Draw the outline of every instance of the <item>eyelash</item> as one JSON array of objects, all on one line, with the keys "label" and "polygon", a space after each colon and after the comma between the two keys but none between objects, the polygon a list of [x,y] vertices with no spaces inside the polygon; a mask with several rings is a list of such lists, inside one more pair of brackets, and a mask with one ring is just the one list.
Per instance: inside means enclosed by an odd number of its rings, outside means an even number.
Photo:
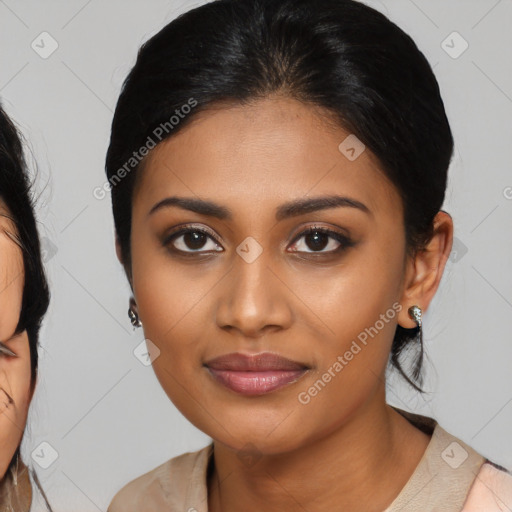
[{"label": "eyelash", "polygon": [[[293,240],[292,245],[305,236],[316,233],[327,235],[337,241],[341,245],[337,248],[329,251],[292,251],[299,253],[332,255],[354,246],[354,244],[348,237],[338,232],[323,227],[311,226],[310,227],[298,234]],[[163,246],[168,246],[172,241],[182,235],[189,233],[203,233],[212,239],[216,244],[220,245],[214,234],[205,228],[200,228],[193,225],[185,225],[178,230],[170,233],[163,242]],[[200,254],[204,251],[184,251],[175,248],[171,248],[172,251],[189,256]],[[218,253],[223,251],[214,251]]]}]

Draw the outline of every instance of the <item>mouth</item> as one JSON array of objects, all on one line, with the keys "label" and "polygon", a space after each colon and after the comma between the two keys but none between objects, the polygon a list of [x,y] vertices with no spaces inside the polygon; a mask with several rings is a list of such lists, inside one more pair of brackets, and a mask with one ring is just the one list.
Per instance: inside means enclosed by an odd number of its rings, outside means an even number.
[{"label": "mouth", "polygon": [[282,388],[297,381],[310,370],[309,366],[283,357],[278,354],[267,352],[248,356],[241,353],[233,353],[224,355],[208,361],[204,365],[215,380],[234,392],[245,395],[262,395]]}]

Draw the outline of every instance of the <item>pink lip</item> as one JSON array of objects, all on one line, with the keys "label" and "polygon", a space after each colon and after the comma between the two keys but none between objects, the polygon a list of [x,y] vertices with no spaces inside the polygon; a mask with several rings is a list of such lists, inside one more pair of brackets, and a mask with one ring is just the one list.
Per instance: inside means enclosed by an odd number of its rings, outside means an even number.
[{"label": "pink lip", "polygon": [[208,361],[205,365],[210,373],[216,380],[237,393],[248,395],[261,395],[276,390],[296,381],[309,370],[308,366],[282,357],[274,353],[266,352],[254,355],[247,355],[239,353],[227,354]]}]

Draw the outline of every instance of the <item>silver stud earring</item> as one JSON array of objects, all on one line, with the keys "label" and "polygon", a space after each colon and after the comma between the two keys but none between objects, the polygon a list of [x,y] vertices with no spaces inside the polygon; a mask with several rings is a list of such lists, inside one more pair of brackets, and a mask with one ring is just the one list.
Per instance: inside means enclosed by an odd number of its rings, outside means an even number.
[{"label": "silver stud earring", "polygon": [[421,368],[424,356],[423,332],[422,325],[422,311],[420,307],[416,305],[412,305],[408,310],[409,315],[417,324],[416,328],[417,332],[416,337],[416,341],[419,346],[419,353],[413,368],[412,374],[415,380],[420,379],[421,375]]},{"label": "silver stud earring", "polygon": [[130,319],[131,323],[135,330],[136,327],[137,328],[142,327],[142,324],[137,313],[134,308],[135,304],[134,297],[130,298],[130,306],[128,310],[128,315]]},{"label": "silver stud earring", "polygon": [[408,310],[409,315],[417,324],[417,328],[418,326],[421,330],[422,324],[422,311],[420,307],[416,305],[412,305]]}]

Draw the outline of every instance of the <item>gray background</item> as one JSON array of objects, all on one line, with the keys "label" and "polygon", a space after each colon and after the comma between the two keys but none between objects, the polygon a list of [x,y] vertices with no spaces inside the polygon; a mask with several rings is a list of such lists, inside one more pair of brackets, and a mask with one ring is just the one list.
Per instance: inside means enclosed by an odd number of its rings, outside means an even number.
[{"label": "gray background", "polygon": [[[38,213],[52,295],[51,306],[42,328],[41,373],[23,445],[24,458],[35,466],[56,510],[92,511],[105,510],[114,493],[129,480],[182,452],[202,448],[210,439],[187,422],[166,397],[150,368],[143,365],[132,352],[143,340],[142,330],[132,331],[127,315],[129,288],[115,256],[109,197],[98,201],[92,191],[104,183],[104,160],[114,106],[124,77],[134,63],[138,46],[180,13],[204,2],[150,1],[30,1],[0,0],[0,93],[6,109],[29,140],[30,159],[37,162]],[[495,461],[512,468],[512,342],[512,198],[511,145],[512,139],[511,0],[392,0],[368,3],[382,11],[412,36],[432,64],[439,81],[456,142],[445,209],[455,218],[456,243],[437,297],[424,318],[426,345],[430,361],[426,366],[428,392],[423,398],[392,377],[387,398],[395,405],[435,417],[443,427]],[[45,31],[59,44],[53,55],[43,59],[31,46],[33,41],[48,50],[51,44]],[[470,46],[457,58],[465,43],[451,32],[457,31]]]}]

